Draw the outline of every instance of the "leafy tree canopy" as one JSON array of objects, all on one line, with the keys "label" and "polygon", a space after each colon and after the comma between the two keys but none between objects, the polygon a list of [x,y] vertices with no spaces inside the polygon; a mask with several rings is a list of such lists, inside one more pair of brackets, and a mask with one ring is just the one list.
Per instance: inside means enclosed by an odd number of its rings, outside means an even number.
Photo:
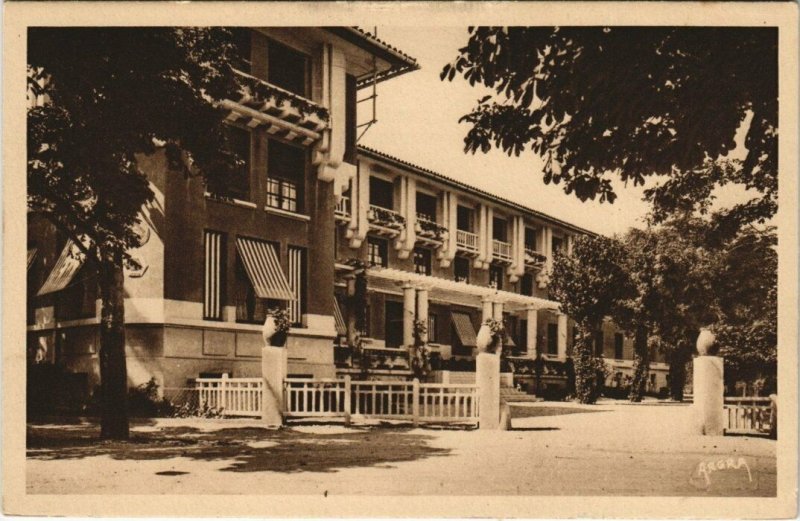
[{"label": "leafy tree canopy", "polygon": [[[713,188],[729,183],[740,183],[759,192],[756,198],[716,214],[717,225],[736,230],[743,223],[767,220],[777,209],[777,30],[772,28],[600,27],[471,27],[468,42],[442,71],[442,79],[452,80],[459,74],[472,85],[481,84],[495,90],[460,120],[471,126],[465,138],[466,152],[487,151],[494,146],[516,156],[530,151],[545,159],[544,182],[563,183],[565,192],[579,198],[613,202],[616,196],[611,184],[612,175],[641,186],[648,176],[667,176],[666,182],[646,192],[646,198],[654,203],[654,217],[660,222],[676,211],[707,211]],[[744,144],[748,155],[741,161],[726,157],[736,146],[736,131],[750,117]]]}]

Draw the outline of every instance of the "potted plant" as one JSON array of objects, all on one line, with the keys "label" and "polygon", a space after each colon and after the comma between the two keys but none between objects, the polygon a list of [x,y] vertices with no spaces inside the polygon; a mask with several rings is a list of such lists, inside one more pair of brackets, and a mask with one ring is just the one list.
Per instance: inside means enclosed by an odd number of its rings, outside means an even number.
[{"label": "potted plant", "polygon": [[281,347],[285,346],[288,336],[288,332],[291,326],[287,311],[282,309],[273,308],[268,311],[264,325],[262,329],[262,336],[266,345],[277,347]]},{"label": "potted plant", "polygon": [[477,336],[477,346],[481,352],[494,353],[505,337],[505,328],[502,320],[496,320],[492,318],[487,318],[482,324]]}]

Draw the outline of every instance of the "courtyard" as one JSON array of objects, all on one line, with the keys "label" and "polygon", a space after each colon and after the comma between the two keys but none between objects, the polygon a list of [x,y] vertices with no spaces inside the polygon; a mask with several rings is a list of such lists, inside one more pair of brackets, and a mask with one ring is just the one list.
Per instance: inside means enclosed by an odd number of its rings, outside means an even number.
[{"label": "courtyard", "polygon": [[351,495],[597,495],[647,496],[774,496],[776,492],[776,452],[773,440],[744,436],[704,437],[689,432],[690,406],[652,401],[637,405],[609,400],[590,406],[561,402],[543,402],[512,406],[512,431],[491,431],[449,427],[414,428],[409,425],[375,421],[368,424],[294,424],[279,430],[263,429],[256,420],[180,419],[134,420],[130,442],[99,442],[97,425],[87,421],[29,423],[27,430],[27,493],[32,494],[266,494]]}]

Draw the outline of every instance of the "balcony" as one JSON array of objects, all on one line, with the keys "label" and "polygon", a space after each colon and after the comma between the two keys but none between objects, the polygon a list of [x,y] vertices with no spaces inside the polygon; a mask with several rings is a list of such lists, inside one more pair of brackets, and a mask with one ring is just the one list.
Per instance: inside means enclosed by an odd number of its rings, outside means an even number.
[{"label": "balcony", "polygon": [[456,230],[456,243],[457,249],[469,255],[477,255],[479,251],[478,244],[478,235],[464,230]]},{"label": "balcony", "polygon": [[423,243],[433,246],[441,246],[442,243],[447,236],[448,232],[447,228],[437,223],[432,219],[430,217],[423,214],[417,214],[415,229],[417,236],[417,241]]},{"label": "balcony", "polygon": [[330,116],[327,109],[307,99],[268,83],[263,80],[240,71],[235,71],[240,88],[236,96],[219,102],[219,106],[230,111],[227,117],[230,120],[246,119],[248,126],[256,127],[264,124],[269,134],[276,135],[288,140],[308,145],[320,139],[322,131],[328,127]]},{"label": "balcony", "polygon": [[537,251],[532,247],[526,246],[525,249],[524,261],[527,268],[540,269],[545,265],[547,258],[545,255]]},{"label": "balcony", "polygon": [[507,242],[498,240],[492,240],[492,254],[493,259],[503,262],[512,262],[511,248],[511,244]]},{"label": "balcony", "polygon": [[341,223],[349,221],[351,214],[351,201],[349,197],[345,196],[341,196],[340,200],[336,204],[334,212],[336,222]]},{"label": "balcony", "polygon": [[405,228],[406,223],[405,218],[395,211],[371,204],[367,214],[370,230],[375,232],[379,235],[390,237],[395,237],[401,233]]}]

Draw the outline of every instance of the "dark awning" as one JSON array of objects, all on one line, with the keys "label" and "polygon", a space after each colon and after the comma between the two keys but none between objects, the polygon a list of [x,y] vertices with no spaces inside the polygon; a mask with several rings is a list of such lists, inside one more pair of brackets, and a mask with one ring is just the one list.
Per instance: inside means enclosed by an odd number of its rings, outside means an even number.
[{"label": "dark awning", "polygon": [[[60,291],[68,286],[82,266],[86,256],[79,250],[72,240],[68,240],[47,279],[36,295],[39,296]],[[32,260],[29,253],[29,265]]]},{"label": "dark awning", "polygon": [[282,300],[294,300],[294,295],[284,273],[281,268],[274,248],[267,243],[255,240],[243,238],[237,238],[236,242],[237,250],[258,298]]},{"label": "dark awning", "polygon": [[467,313],[452,312],[451,317],[453,325],[461,345],[465,347],[477,347],[477,342],[476,333],[471,321],[470,317]]},{"label": "dark awning", "polygon": [[346,336],[347,332],[347,328],[341,309],[339,302],[339,298],[334,295],[334,311],[335,325],[336,331],[339,336]]}]

